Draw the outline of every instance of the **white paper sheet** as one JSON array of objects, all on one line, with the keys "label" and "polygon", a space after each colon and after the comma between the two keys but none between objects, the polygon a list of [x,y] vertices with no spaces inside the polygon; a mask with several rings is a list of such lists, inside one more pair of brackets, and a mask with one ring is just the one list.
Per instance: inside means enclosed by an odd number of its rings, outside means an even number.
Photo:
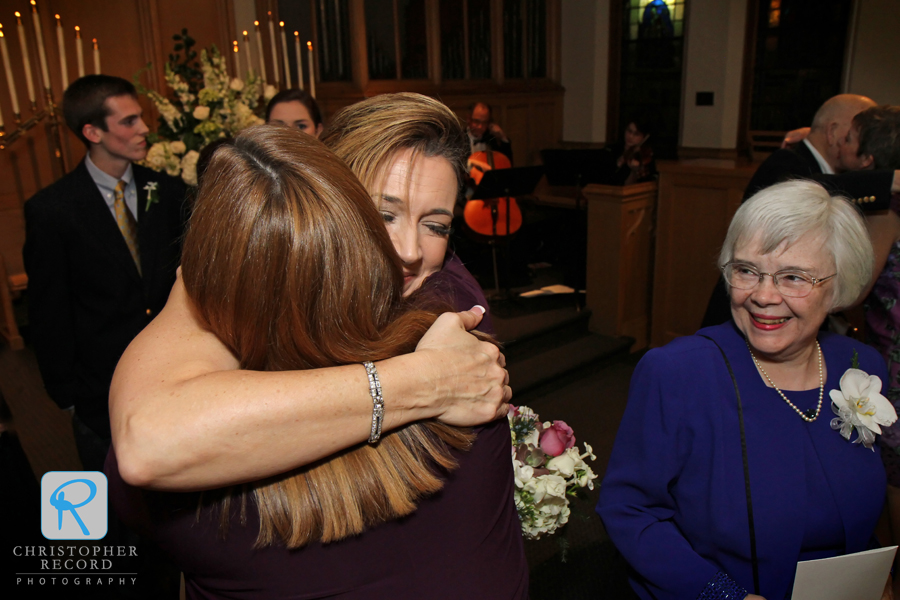
[{"label": "white paper sheet", "polygon": [[892,546],[884,548],[824,559],[798,562],[793,590],[792,600],[880,600],[898,546]]},{"label": "white paper sheet", "polygon": [[570,287],[557,284],[559,285],[552,285],[543,287],[537,290],[533,290],[521,293],[520,296],[525,297],[533,297],[547,295],[575,293],[574,289]]}]

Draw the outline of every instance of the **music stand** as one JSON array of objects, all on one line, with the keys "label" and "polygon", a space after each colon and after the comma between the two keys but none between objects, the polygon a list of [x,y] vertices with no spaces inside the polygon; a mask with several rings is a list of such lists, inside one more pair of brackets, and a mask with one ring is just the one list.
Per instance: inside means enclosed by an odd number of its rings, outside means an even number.
[{"label": "music stand", "polygon": [[[542,165],[532,167],[523,167],[495,170],[485,172],[471,199],[489,202],[491,206],[492,228],[491,242],[493,269],[495,281],[495,296],[500,297],[499,275],[496,256],[498,208],[498,202],[506,200],[506,231],[508,236],[510,229],[510,218],[509,203],[510,197],[517,196],[530,195],[542,177],[545,170]],[[507,278],[509,278],[509,252],[507,252]]]},{"label": "music stand", "polygon": [[576,208],[581,208],[582,191],[585,186],[592,183],[607,184],[611,183],[617,169],[616,161],[612,153],[608,148],[600,149],[545,149],[540,152],[546,171],[548,184],[552,186],[574,186],[576,190]]}]

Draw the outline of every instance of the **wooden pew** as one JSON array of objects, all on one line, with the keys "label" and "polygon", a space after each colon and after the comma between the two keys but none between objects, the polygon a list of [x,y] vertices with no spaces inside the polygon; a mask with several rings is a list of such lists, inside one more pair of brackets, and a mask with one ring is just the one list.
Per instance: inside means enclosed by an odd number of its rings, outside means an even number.
[{"label": "wooden pew", "polygon": [[675,161],[659,161],[659,201],[653,282],[651,347],[663,346],[678,336],[691,335],[699,328],[713,288],[720,273],[716,265],[717,257],[732,217],[739,206],[746,186],[759,164],[731,160],[705,159]]},{"label": "wooden pew", "polygon": [[3,217],[0,221],[0,335],[10,346],[14,350],[21,350],[24,346],[24,341],[19,332],[16,322],[12,303],[27,287],[27,278],[22,259],[22,249],[25,237],[24,216],[21,210],[3,211]]}]

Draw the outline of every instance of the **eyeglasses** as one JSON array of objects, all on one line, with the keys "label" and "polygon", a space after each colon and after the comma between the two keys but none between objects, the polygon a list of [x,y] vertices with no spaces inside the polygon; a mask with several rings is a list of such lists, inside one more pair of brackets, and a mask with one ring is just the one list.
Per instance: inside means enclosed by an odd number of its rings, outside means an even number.
[{"label": "eyeglasses", "polygon": [[773,273],[765,273],[746,263],[731,262],[721,267],[726,282],[734,288],[744,290],[752,289],[761,283],[765,276],[771,276],[776,288],[783,296],[797,298],[801,298],[809,295],[815,285],[833,278],[836,274],[821,278],[816,278],[802,270],[784,270]]}]

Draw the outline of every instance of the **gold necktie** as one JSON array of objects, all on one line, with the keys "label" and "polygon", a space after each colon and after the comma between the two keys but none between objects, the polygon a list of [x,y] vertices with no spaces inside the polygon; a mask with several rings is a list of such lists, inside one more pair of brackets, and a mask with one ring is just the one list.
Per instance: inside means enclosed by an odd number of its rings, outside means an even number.
[{"label": "gold necktie", "polygon": [[137,225],[133,215],[126,205],[124,195],[124,191],[126,187],[126,182],[120,180],[116,185],[114,207],[117,224],[122,234],[138,270],[139,274],[141,273],[141,267],[139,247]]}]

